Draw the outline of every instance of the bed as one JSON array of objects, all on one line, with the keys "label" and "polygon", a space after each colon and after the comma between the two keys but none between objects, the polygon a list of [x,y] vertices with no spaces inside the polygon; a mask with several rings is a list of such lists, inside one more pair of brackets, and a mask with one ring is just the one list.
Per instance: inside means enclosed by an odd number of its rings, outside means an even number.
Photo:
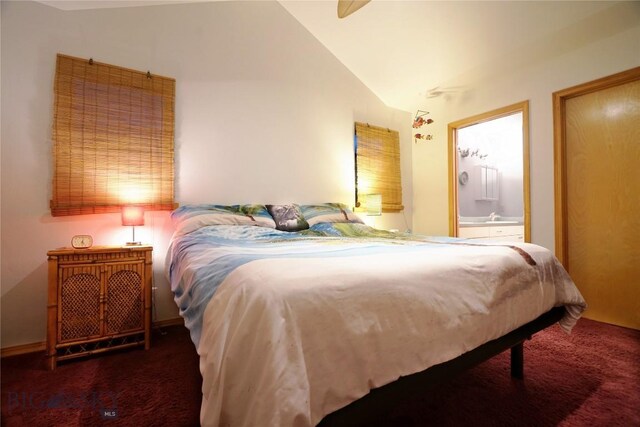
[{"label": "bed", "polygon": [[[371,414],[370,407],[377,407],[376,396],[391,389],[410,389],[420,376],[427,378],[447,376],[451,370],[462,369],[507,348],[512,348],[513,374],[522,376],[522,341],[540,329],[556,322],[569,333],[587,305],[564,269],[548,250],[532,244],[492,244],[445,237],[427,237],[370,228],[342,206],[334,213],[335,205],[313,206],[301,210],[300,218],[288,217],[281,224],[261,205],[232,206],[199,205],[182,207],[173,213],[177,229],[168,249],[166,266],[175,299],[198,353],[203,380],[201,422],[203,426],[230,426],[278,425],[299,426],[351,424],[354,417]],[[279,231],[273,226],[301,226],[299,231]]]}]

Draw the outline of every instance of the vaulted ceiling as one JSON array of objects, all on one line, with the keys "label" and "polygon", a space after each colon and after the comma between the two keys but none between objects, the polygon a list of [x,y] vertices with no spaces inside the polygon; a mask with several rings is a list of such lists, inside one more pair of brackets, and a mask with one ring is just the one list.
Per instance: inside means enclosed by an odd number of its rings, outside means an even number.
[{"label": "vaulted ceiling", "polygon": [[337,19],[335,1],[281,1],[282,5],[362,81],[388,105],[411,112],[426,103],[425,99],[464,89],[450,84],[469,80],[465,75],[486,73],[506,65],[516,57],[526,56],[528,51],[539,56],[541,49],[553,50],[553,44],[566,43],[566,30],[616,4],[611,2],[534,2],[436,1],[405,1],[373,0],[368,4],[345,19]]},{"label": "vaulted ceiling", "polygon": [[[464,90],[458,84],[479,75],[508,66],[510,62],[531,58],[535,59],[557,52],[559,48],[577,46],[591,34],[597,35],[606,21],[606,10],[616,7],[616,2],[607,1],[595,2],[576,1],[558,2],[528,1],[496,2],[474,1],[430,1],[374,0],[345,19],[337,19],[337,0],[279,0],[280,4],[327,48],[387,105],[410,112],[424,105],[429,98],[445,95],[450,91]],[[64,9],[136,6],[190,2],[195,0],[79,1],[54,1],[41,2]],[[252,2],[243,2],[250,8]],[[571,31],[578,27],[583,31]]]}]

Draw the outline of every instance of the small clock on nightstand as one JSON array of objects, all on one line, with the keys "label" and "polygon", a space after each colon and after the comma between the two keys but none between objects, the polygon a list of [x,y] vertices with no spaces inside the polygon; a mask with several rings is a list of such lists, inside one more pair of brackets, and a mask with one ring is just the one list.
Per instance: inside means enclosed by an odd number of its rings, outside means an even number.
[{"label": "small clock on nightstand", "polygon": [[72,247],[76,249],[84,249],[89,248],[93,245],[93,241],[92,236],[88,235],[76,235],[72,237],[71,242]]}]

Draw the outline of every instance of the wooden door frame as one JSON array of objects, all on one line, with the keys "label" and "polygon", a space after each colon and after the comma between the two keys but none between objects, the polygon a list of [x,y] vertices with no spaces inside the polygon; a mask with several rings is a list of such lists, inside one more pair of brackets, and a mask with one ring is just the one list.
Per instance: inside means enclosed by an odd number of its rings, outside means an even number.
[{"label": "wooden door frame", "polygon": [[526,242],[530,242],[530,177],[529,142],[529,100],[521,102],[453,122],[448,124],[448,153],[449,175],[449,232],[450,236],[458,236],[459,229],[457,217],[458,217],[458,190],[457,137],[457,131],[463,128],[514,114],[520,112],[522,113],[523,161],[523,174],[524,240]]},{"label": "wooden door frame", "polygon": [[567,270],[568,268],[568,213],[567,198],[566,133],[566,103],[569,99],[627,83],[640,79],[640,66],[612,75],[555,92],[552,94],[553,102],[554,150],[554,209],[555,231],[555,255]]}]

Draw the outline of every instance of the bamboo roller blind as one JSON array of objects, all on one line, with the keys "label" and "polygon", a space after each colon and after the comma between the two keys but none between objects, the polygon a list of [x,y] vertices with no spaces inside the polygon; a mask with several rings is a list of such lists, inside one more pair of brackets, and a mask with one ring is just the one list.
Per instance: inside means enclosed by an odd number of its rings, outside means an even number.
[{"label": "bamboo roller blind", "polygon": [[356,206],[364,200],[357,200],[367,194],[382,194],[382,212],[397,212],[403,210],[400,162],[399,139],[399,132],[393,130],[356,122],[355,126],[356,138]]},{"label": "bamboo roller blind", "polygon": [[51,210],[53,216],[116,212],[125,204],[137,204],[148,210],[169,210],[174,208],[174,120],[175,80],[138,71],[58,54],[54,87],[53,154],[54,165]]}]

